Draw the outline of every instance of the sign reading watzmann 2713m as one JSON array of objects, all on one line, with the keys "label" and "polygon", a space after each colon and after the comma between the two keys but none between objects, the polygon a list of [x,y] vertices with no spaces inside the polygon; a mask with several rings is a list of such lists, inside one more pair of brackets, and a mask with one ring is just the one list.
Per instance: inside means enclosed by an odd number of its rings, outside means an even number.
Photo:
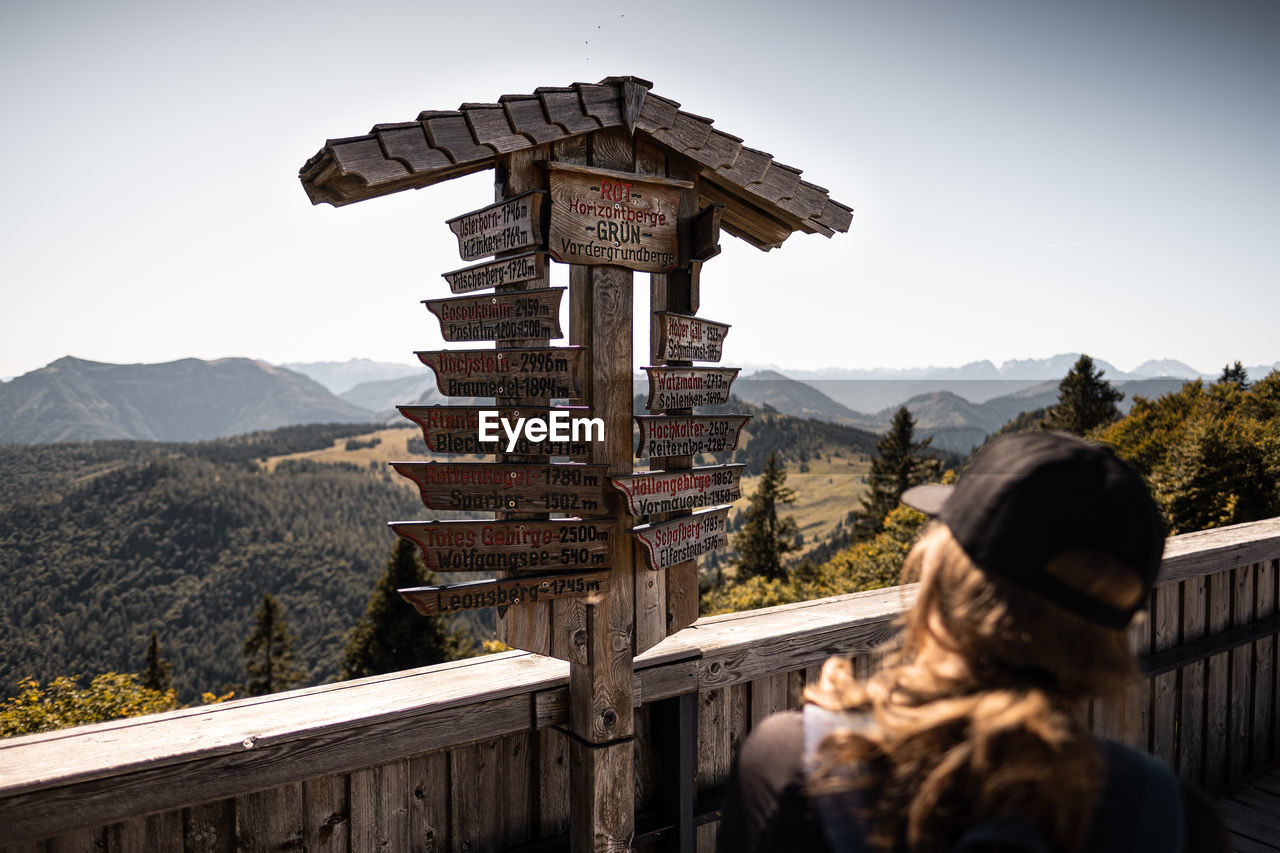
[{"label": "sign reading watzmann 2713m", "polygon": [[664,570],[672,566],[728,545],[728,520],[729,506],[703,511],[668,521],[633,528],[632,531],[646,550],[650,567],[655,570]]},{"label": "sign reading watzmann 2713m", "polygon": [[729,399],[731,385],[741,368],[688,367],[646,366],[649,383],[649,393],[645,408],[651,411],[659,411],[726,404]]},{"label": "sign reading watzmann 2713m", "polygon": [[422,615],[430,615],[491,607],[499,608],[500,612],[510,605],[603,592],[609,587],[609,571],[560,574],[511,580],[485,580],[433,587],[421,587],[397,590]]},{"label": "sign reading watzmann 2713m", "polygon": [[714,453],[731,451],[736,448],[740,432],[750,418],[748,415],[700,416],[639,415],[634,417],[640,428],[640,435],[636,456],[642,458],[694,455],[700,453]]},{"label": "sign reading watzmann 2713m", "polygon": [[435,371],[439,391],[446,396],[481,397],[556,398],[581,398],[581,378],[586,366],[585,350],[581,347],[527,349],[422,351],[415,353],[421,361]]},{"label": "sign reading watzmann 2713m", "polygon": [[553,258],[564,263],[586,265],[611,265],[649,272],[667,272],[679,265],[678,222],[681,191],[693,187],[690,182],[548,162],[551,208],[548,248]]},{"label": "sign reading watzmann 2713m", "polygon": [[659,346],[658,357],[664,361],[718,361],[722,358],[723,341],[730,328],[729,324],[714,322],[697,317],[669,312],[654,312],[659,328]]},{"label": "sign reading watzmann 2713m", "polygon": [[541,289],[422,301],[439,320],[443,339],[449,342],[491,341],[546,338],[559,338],[563,336],[559,320],[559,310],[564,288]]},{"label": "sign reading watzmann 2713m", "polygon": [[612,483],[625,497],[629,513],[634,516],[646,516],[654,514],[688,510],[733,503],[741,497],[740,482],[744,464],[729,464],[694,468],[685,470],[655,471],[612,477]]},{"label": "sign reading watzmann 2713m", "polygon": [[452,219],[447,224],[458,240],[460,257],[466,261],[477,260],[502,252],[541,245],[542,241],[542,207],[546,194],[542,191],[532,191]]},{"label": "sign reading watzmann 2713m", "polygon": [[417,484],[424,505],[434,510],[507,512],[514,511],[554,512],[581,515],[605,514],[606,465],[425,462],[391,462],[396,471]]},{"label": "sign reading watzmann 2713m", "polygon": [[534,573],[548,569],[599,568],[607,566],[611,535],[617,524],[612,520],[585,521],[577,519],[528,519],[504,521],[403,521],[389,524],[397,534],[419,546],[427,567],[435,571],[508,571]]},{"label": "sign reading watzmann 2713m", "polygon": [[[591,410],[586,406],[544,407],[426,406],[403,405],[398,407],[401,414],[421,427],[426,445],[434,453],[457,454],[492,454],[500,451],[528,455],[583,457],[590,456],[592,435],[586,430],[575,436],[572,423],[590,418]],[[531,419],[546,422],[550,427],[546,439],[532,440],[523,433],[516,437],[514,447],[508,452],[508,436],[498,429],[499,440],[495,442],[480,442],[480,417],[482,412],[496,412],[501,419],[512,425]]]},{"label": "sign reading watzmann 2713m", "polygon": [[546,264],[546,255],[542,252],[528,252],[523,254],[441,274],[450,286],[451,291],[456,294],[466,293],[541,278],[545,274]]}]

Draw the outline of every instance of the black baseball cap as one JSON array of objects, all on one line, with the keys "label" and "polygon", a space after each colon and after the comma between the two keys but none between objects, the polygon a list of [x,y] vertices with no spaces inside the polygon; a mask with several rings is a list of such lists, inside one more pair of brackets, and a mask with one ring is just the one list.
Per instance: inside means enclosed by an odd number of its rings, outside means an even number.
[{"label": "black baseball cap", "polygon": [[1045,570],[1052,558],[1074,548],[1091,548],[1112,555],[1132,569],[1149,592],[1159,569],[1167,531],[1157,506],[1141,476],[1107,448],[1061,432],[1027,432],[998,437],[980,450],[955,486],[925,485],[906,490],[902,502],[942,521],[975,565],[1043,596],[1079,616],[1106,627],[1123,628],[1145,603],[1146,595],[1132,608],[1122,609],[1088,595]]}]

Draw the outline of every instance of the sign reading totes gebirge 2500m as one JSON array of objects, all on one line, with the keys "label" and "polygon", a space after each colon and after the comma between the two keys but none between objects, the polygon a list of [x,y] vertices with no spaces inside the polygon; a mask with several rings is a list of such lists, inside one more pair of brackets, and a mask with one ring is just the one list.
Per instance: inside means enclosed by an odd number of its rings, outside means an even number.
[{"label": "sign reading totes gebirge 2500m", "polygon": [[458,239],[460,256],[467,261],[488,257],[495,254],[539,245],[542,241],[542,205],[546,195],[544,191],[533,191],[460,216],[448,221],[448,225]]},{"label": "sign reading totes gebirge 2500m", "polygon": [[389,524],[397,534],[418,546],[429,569],[439,572],[460,571],[513,571],[527,574],[552,569],[577,569],[600,568],[608,566],[611,537],[617,522],[604,519],[589,521],[577,519],[528,519],[503,521],[403,521]]}]

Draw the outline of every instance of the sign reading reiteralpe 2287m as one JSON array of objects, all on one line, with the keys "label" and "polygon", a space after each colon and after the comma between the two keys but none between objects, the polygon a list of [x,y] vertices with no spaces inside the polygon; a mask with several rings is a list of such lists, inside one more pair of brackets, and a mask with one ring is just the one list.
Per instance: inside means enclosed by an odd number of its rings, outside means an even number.
[{"label": "sign reading reiteralpe 2287m", "polygon": [[604,441],[605,414],[617,425],[619,412],[600,413],[580,404],[592,369],[584,347],[546,345],[565,336],[559,318],[564,289],[546,287],[545,256],[573,265],[609,265],[656,273],[669,273],[681,263],[678,223],[682,193],[693,187],[689,182],[548,162],[549,191],[531,191],[449,220],[464,261],[490,260],[442,274],[457,297],[423,300],[449,343],[496,342],[494,349],[457,349],[417,352],[419,360],[434,371],[438,391],[446,397],[469,398],[472,405],[401,405],[400,412],[419,425],[431,453],[472,455],[509,454],[498,461],[395,462],[395,470],[415,483],[425,506],[434,510],[496,513],[495,521],[442,520],[393,522],[397,534],[417,544],[434,571],[500,571],[501,579],[402,591],[423,612],[446,612],[597,593],[607,587],[611,546],[623,515],[651,520],[630,532],[646,551],[651,570],[664,571],[727,543],[727,506],[741,497],[742,465],[689,466],[698,454],[733,451],[748,415],[695,416],[694,407],[726,404],[737,368],[693,366],[694,361],[719,362],[728,325],[664,310],[650,316],[658,334],[657,365],[649,366],[648,414],[636,417],[640,439],[634,454],[670,469],[608,476],[609,465],[552,459],[589,460],[593,443]]}]

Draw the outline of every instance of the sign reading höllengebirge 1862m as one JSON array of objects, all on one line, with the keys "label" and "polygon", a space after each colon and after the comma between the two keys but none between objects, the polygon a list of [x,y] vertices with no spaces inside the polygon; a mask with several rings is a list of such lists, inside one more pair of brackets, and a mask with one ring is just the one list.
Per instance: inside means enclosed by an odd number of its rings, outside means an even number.
[{"label": "sign reading h\u00f6llengebirge 1862m", "polygon": [[581,381],[586,365],[585,349],[581,347],[527,349],[421,351],[416,353],[421,362],[435,370],[439,392],[447,396],[477,397],[558,398],[581,398]]},{"label": "sign reading h\u00f6llengebirge 1862m", "polygon": [[741,368],[689,367],[667,367],[647,366],[642,368],[648,373],[649,393],[645,408],[651,411],[660,411],[726,404],[729,399],[731,385]]},{"label": "sign reading h\u00f6llengebirge 1862m", "polygon": [[442,337],[446,342],[464,342],[551,338],[563,338],[559,317],[559,309],[564,288],[549,288],[422,301],[440,321]]},{"label": "sign reading h\u00f6llengebirge 1862m", "polygon": [[672,520],[633,528],[632,532],[646,549],[650,568],[660,571],[718,549],[728,547],[728,522],[729,506],[700,512]]},{"label": "sign reading h\u00f6llengebirge 1862m", "polygon": [[551,512],[578,515],[603,515],[608,513],[605,503],[607,465],[430,462],[391,462],[396,471],[417,484],[424,505],[433,510],[510,512],[517,511]]},{"label": "sign reading h\u00f6llengebirge 1862m", "polygon": [[542,243],[542,207],[546,193],[538,189],[449,220],[447,224],[458,240],[460,257],[466,261],[478,260],[498,253],[536,246]]},{"label": "sign reading h\u00f6llengebirge 1862m", "polygon": [[694,455],[700,453],[715,453],[733,451],[736,447],[741,429],[750,419],[750,415],[698,416],[639,415],[634,418],[640,429],[640,436],[636,454],[637,458],[645,458]]},{"label": "sign reading h\u00f6llengebirge 1862m", "polygon": [[423,615],[430,615],[493,607],[503,610],[510,606],[570,596],[580,596],[607,591],[610,572],[600,571],[553,575],[507,580],[483,580],[443,586],[410,588],[398,590],[402,598]]},{"label": "sign reading h\u00f6llengebirge 1862m", "polygon": [[529,252],[523,254],[441,274],[448,283],[453,294],[461,294],[541,278],[546,272],[546,255],[542,252]]},{"label": "sign reading h\u00f6llengebirge 1862m", "polygon": [[419,547],[427,567],[434,571],[512,571],[530,573],[551,569],[573,568],[578,569],[607,567],[611,536],[617,523],[610,519],[587,521],[576,519],[529,520],[500,521],[407,521],[389,523],[396,533]]},{"label": "sign reading h\u00f6llengebirge 1862m", "polygon": [[698,317],[667,312],[655,312],[659,325],[659,339],[658,358],[664,361],[719,361],[722,356],[723,342],[731,325],[707,320]]},{"label": "sign reading h\u00f6llengebirge 1862m", "polygon": [[548,248],[553,258],[563,263],[586,265],[612,265],[643,271],[663,273],[674,269],[679,263],[677,226],[681,192],[694,186],[689,182],[548,162],[551,202]]},{"label": "sign reading h\u00f6llengebirge 1862m", "polygon": [[[599,438],[589,429],[575,429],[573,425],[591,421],[592,410],[586,406],[544,407],[443,406],[420,406],[405,405],[397,407],[401,414],[421,427],[426,447],[434,453],[480,455],[507,452],[525,455],[559,456],[581,458],[591,455],[592,441]],[[548,424],[549,428],[544,438],[531,438],[521,429],[513,444],[502,428],[490,432],[490,436],[497,435],[497,441],[480,441],[481,414],[496,413],[500,420],[519,426],[522,422],[534,421]]]},{"label": "sign reading h\u00f6llengebirge 1862m", "polygon": [[744,464],[729,464],[694,468],[686,470],[656,471],[613,477],[611,482],[625,497],[630,515],[641,516],[695,509],[732,503],[741,498],[740,482]]}]

